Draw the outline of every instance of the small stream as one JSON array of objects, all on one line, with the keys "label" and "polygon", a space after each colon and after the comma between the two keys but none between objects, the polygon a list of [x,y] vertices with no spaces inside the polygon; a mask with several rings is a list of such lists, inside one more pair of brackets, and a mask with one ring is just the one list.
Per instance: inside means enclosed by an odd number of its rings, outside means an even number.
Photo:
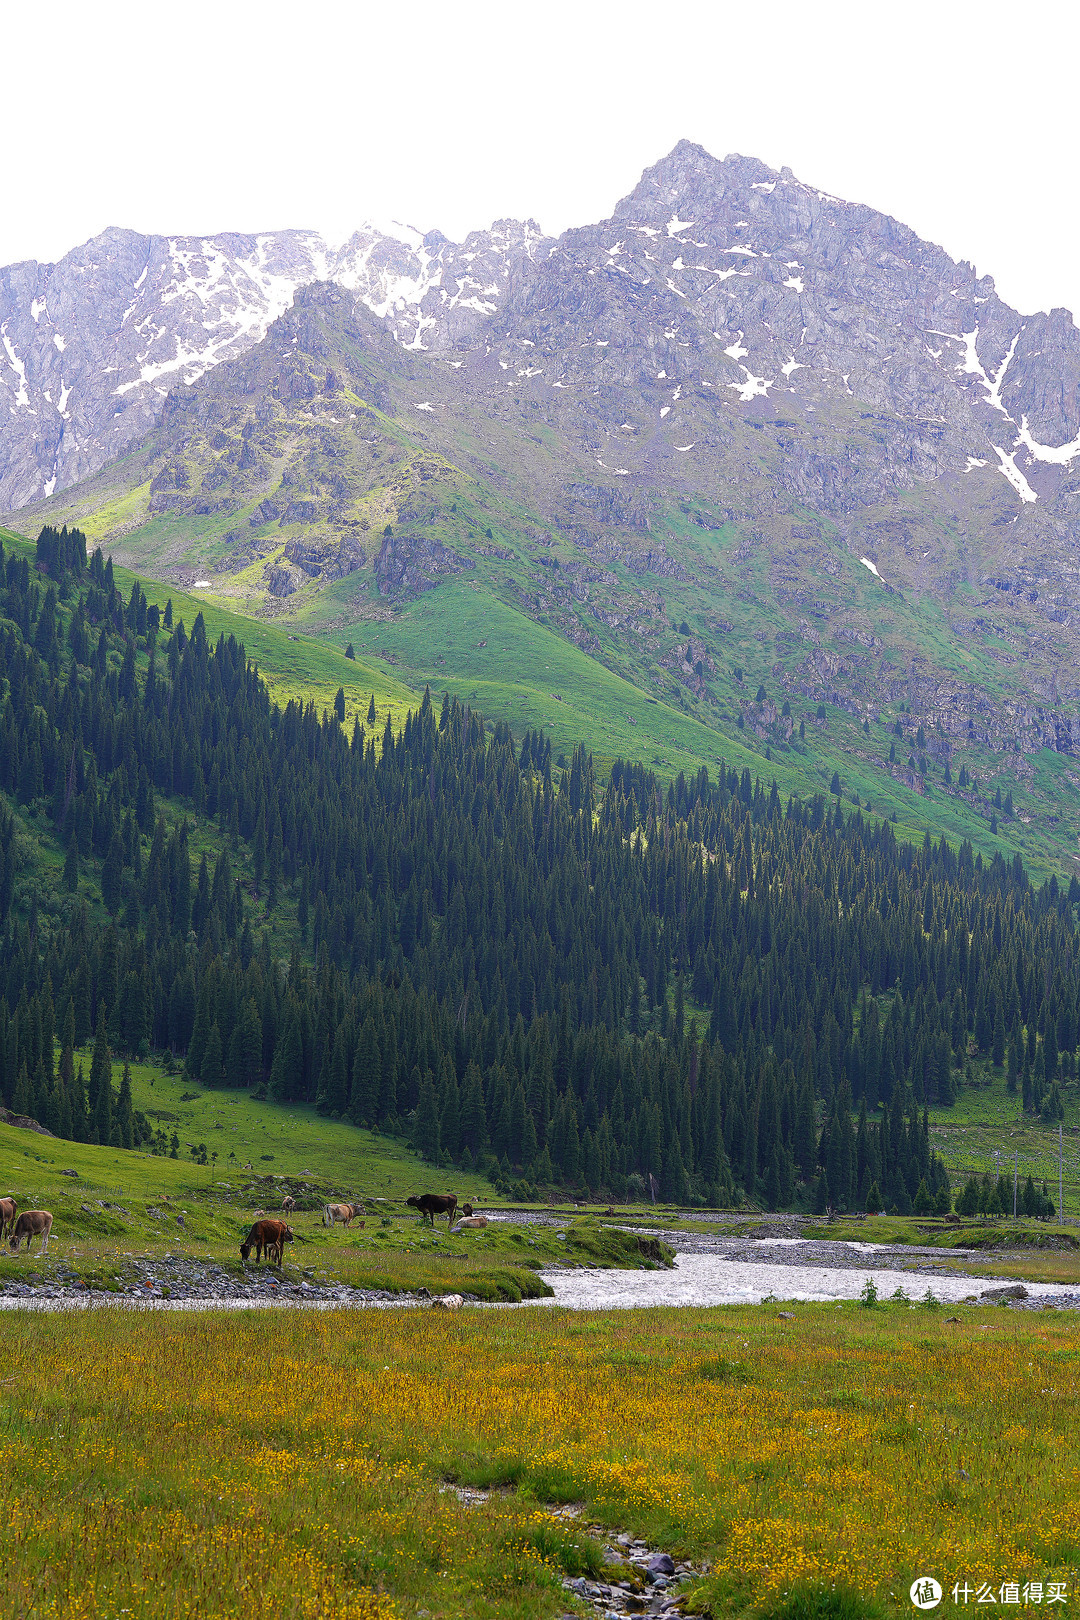
[{"label": "small stream", "polygon": [[[845,1245],[852,1252],[849,1265],[800,1264],[797,1240],[790,1245],[791,1262],[737,1258],[711,1253],[676,1252],[676,1269],[638,1272],[558,1269],[541,1273],[556,1294],[553,1303],[574,1309],[621,1309],[668,1306],[710,1306],[757,1303],[769,1297],[781,1301],[842,1301],[860,1298],[869,1277],[883,1301],[901,1290],[912,1302],[924,1302],[928,1292],[942,1304],[954,1303],[1008,1284],[989,1279],[873,1263],[876,1255],[893,1260],[895,1251],[881,1251],[869,1244]],[[1056,1284],[1027,1282],[1028,1305],[1048,1304],[1080,1308],[1080,1294]]]}]

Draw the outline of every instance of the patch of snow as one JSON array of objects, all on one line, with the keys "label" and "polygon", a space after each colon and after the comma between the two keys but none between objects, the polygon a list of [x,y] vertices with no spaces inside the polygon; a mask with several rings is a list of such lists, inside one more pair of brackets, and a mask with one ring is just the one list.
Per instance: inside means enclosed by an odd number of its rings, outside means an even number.
[{"label": "patch of snow", "polygon": [[663,406],[660,410],[660,415],[662,420],[670,412],[671,406]]},{"label": "patch of snow", "polygon": [[784,286],[793,290],[800,294],[804,292],[804,285],[802,279],[796,276],[792,276],[785,279],[783,283]]},{"label": "patch of snow", "polygon": [[804,363],[797,362],[793,355],[781,368],[783,375],[788,378],[798,369],[805,369]]},{"label": "patch of snow", "polygon": [[1046,463],[1060,465],[1068,465],[1080,452],[1080,432],[1070,443],[1057,447],[1044,445],[1034,439],[1030,432],[1026,415],[1022,419],[1017,444],[1023,444],[1034,459]]},{"label": "patch of snow", "polygon": [[46,498],[51,497],[55,489],[57,482],[57,476],[55,473],[44,484],[44,494]]},{"label": "patch of snow", "polygon": [[879,581],[882,577],[875,563],[869,559],[865,557],[859,559],[861,564],[869,570]]},{"label": "patch of snow", "polygon": [[669,290],[685,300],[687,295],[677,288],[671,279],[667,278],[666,284]]},{"label": "patch of snow", "polygon": [[692,221],[681,221],[677,215],[673,215],[667,225],[667,234],[669,238],[675,236],[691,227],[696,222]]},{"label": "patch of snow", "polygon": [[684,270],[686,267],[680,254],[673,262],[672,269],[677,271]]},{"label": "patch of snow", "polygon": [[745,381],[728,384],[729,389],[739,392],[740,402],[746,403],[756,397],[768,397],[768,390],[773,384],[773,380],[766,380],[755,376],[743,365],[739,367],[745,372]]},{"label": "patch of snow", "polygon": [[737,362],[750,352],[740,344],[743,336],[741,329],[735,342],[725,348],[723,352]]},{"label": "patch of snow", "polygon": [[752,183],[751,189],[760,189],[767,193],[772,193],[776,185],[775,181],[769,182],[760,182]]},{"label": "patch of snow", "polygon": [[208,580],[196,580],[194,583],[194,588],[209,588],[212,582]]},{"label": "patch of snow", "polygon": [[967,465],[965,470],[968,472],[976,468],[983,468],[988,464],[986,460],[977,458],[970,455],[967,458]]},{"label": "patch of snow", "polygon": [[19,385],[16,394],[16,407],[28,408],[30,404],[26,383],[25,365],[16,352],[7,334],[6,323],[0,329],[5,349],[12,368],[17,376]]},{"label": "patch of snow", "polygon": [[687,453],[696,447],[696,442],[683,446],[675,446],[674,448],[680,453]]},{"label": "patch of snow", "polygon": [[556,381],[552,383],[552,387],[564,389],[570,386],[564,382],[560,381]]},{"label": "patch of snow", "polygon": [[428,402],[418,402],[414,404],[417,410],[429,412],[434,412],[435,406]]},{"label": "patch of snow", "polygon": [[595,346],[600,347],[605,347],[609,346],[610,340],[596,340]]},{"label": "patch of snow", "polygon": [[647,226],[631,226],[630,228],[646,235],[651,238],[655,238],[660,234],[657,229]]},{"label": "patch of snow", "polygon": [[629,475],[629,469],[622,468],[618,468],[611,469],[618,475]]},{"label": "patch of snow", "polygon": [[757,255],[749,245],[737,245],[723,250],[725,252],[734,255],[739,255],[751,257],[757,257]]},{"label": "patch of snow", "polygon": [[964,345],[964,353],[956,368],[965,374],[974,375],[980,379],[987,391],[986,402],[1006,416],[1009,421],[1013,420],[1001,400],[1001,389],[1007,369],[1014,356],[1020,332],[1015,335],[998,369],[992,376],[988,375],[978,357],[977,348],[979,329],[977,324],[973,331],[957,334],[928,328],[929,335],[936,335]]},{"label": "patch of snow", "polygon": [[739,270],[733,267],[728,269],[718,270],[714,270],[713,272],[721,282],[736,276],[748,276],[752,273],[747,270]]},{"label": "patch of snow", "polygon": [[802,268],[800,261],[787,261],[785,264],[785,268],[797,270]]},{"label": "patch of snow", "polygon": [[71,387],[65,384],[61,378],[61,390],[57,408],[59,412],[65,419],[69,418],[69,413],[66,408],[68,399],[71,393]]},{"label": "patch of snow", "polygon": [[148,271],[148,267],[145,266],[134,284],[134,290],[138,291],[145,281]]},{"label": "patch of snow", "polygon": [[995,444],[994,448],[999,458],[1000,464],[999,469],[1015,490],[1025,504],[1037,502],[1038,495],[1030,486],[1024,474],[1015,464],[1015,452],[1011,454]]},{"label": "patch of snow", "polygon": [[31,310],[31,315],[36,324],[39,322],[42,313],[47,313],[47,299],[37,299],[35,298],[32,303]]},{"label": "patch of snow", "polygon": [[66,347],[66,339],[58,333],[54,333],[53,337],[53,341],[58,351],[62,353]]},{"label": "patch of snow", "polygon": [[673,402],[677,402],[681,395],[681,384],[673,391],[672,398]]},{"label": "patch of snow", "polygon": [[658,380],[666,379],[667,375],[666,370],[660,370],[656,375]]}]

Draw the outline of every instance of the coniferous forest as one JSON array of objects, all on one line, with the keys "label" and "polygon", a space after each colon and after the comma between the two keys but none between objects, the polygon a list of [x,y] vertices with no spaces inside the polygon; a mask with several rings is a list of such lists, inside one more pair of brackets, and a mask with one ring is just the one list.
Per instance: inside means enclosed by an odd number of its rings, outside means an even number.
[{"label": "coniferous forest", "polygon": [[[111,1058],[167,1051],[205,1086],[253,1088],[410,1139],[430,1162],[482,1167],[523,1193],[555,1184],[614,1197],[653,1194],[675,1202],[947,1211],[952,1189],[930,1145],[926,1107],[951,1105],[972,1055],[1005,1067],[1027,1110],[1055,1120],[1078,1070],[1077,885],[1032,887],[1020,861],[985,863],[966,846],[899,844],[890,824],[843,812],[838,799],[783,803],[776,789],[724,769],[666,786],[640,765],[617,762],[603,791],[582,748],[561,771],[540,733],[517,738],[453,699],[425,697],[400,730],[373,735],[295,702],[279,710],[235,639],[209,644],[201,614],[188,631],[134,586],[126,602],[106,561],[75,532],[43,530],[33,565],[0,549],[0,1097],[62,1137],[166,1150],[111,1077]],[[289,955],[276,953],[267,924],[289,919]],[[1029,1213],[1046,1212],[1029,1183]],[[75,1058],[93,1042],[88,1074]]]}]

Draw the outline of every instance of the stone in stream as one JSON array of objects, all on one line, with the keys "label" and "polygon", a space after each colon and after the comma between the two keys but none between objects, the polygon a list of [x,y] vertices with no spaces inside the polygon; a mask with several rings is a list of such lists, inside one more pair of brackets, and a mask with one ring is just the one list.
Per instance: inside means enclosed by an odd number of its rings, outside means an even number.
[{"label": "stone in stream", "polygon": [[1023,1300],[1029,1297],[1027,1289],[1020,1283],[1015,1285],[987,1290],[983,1291],[979,1297],[984,1301],[997,1301],[1004,1302],[1010,1300]]},{"label": "stone in stream", "polygon": [[455,1311],[461,1310],[464,1304],[463,1297],[459,1294],[447,1294],[433,1299],[431,1308],[436,1310]]}]

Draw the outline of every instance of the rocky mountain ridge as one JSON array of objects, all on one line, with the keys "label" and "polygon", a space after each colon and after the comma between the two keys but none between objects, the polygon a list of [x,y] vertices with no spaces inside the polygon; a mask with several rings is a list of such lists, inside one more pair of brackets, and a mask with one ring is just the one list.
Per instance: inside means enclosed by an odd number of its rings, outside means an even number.
[{"label": "rocky mountain ridge", "polygon": [[211,369],[255,346],[303,287],[326,279],[355,292],[406,348],[457,341],[493,311],[513,270],[537,251],[543,239],[533,222],[501,221],[456,246],[434,231],[424,236],[406,226],[363,227],[337,248],[310,231],[282,231],[254,236],[227,233],[205,238],[148,236],[111,228],[52,265],[27,262],[0,268],[0,510],[15,510],[77,482],[142,440],[158,421],[170,389],[191,384]]}]

